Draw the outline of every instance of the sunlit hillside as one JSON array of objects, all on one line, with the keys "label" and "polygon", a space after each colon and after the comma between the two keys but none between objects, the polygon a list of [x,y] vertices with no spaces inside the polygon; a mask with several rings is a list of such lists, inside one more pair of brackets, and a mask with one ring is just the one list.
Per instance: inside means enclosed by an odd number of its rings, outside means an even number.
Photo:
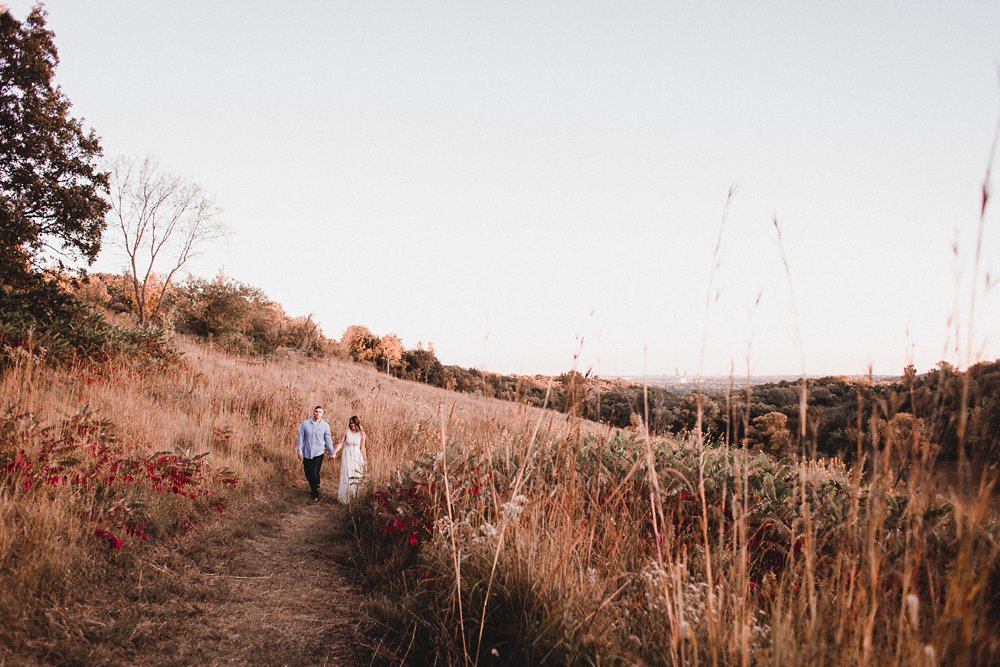
[{"label": "sunlit hillside", "polygon": [[[449,438],[461,438],[463,433],[494,433],[499,437],[516,437],[537,411],[501,401],[476,399],[385,376],[370,368],[332,359],[319,360],[292,353],[261,360],[234,357],[177,337],[180,359],[171,362],[118,360],[111,363],[50,364],[27,350],[13,350],[0,378],[0,622],[3,644],[10,649],[26,637],[51,634],[52,626],[73,625],[73,620],[52,613],[66,600],[85,596],[108,577],[116,578],[149,547],[177,537],[204,521],[227,520],[229,505],[300,481],[301,467],[293,452],[297,425],[316,403],[325,405],[334,428],[342,430],[350,414],[361,414],[372,438],[371,467],[381,471],[414,453],[440,444],[441,415],[449,419]],[[566,417],[552,413],[547,428],[565,431]]]},{"label": "sunlit hillside", "polygon": [[[58,612],[65,604],[140,565],[155,546],[204,524],[229,521],[229,508],[263,492],[301,484],[301,469],[293,449],[296,424],[320,403],[338,432],[352,413],[362,417],[369,435],[369,478],[348,522],[357,549],[352,561],[369,593],[368,615],[376,621],[376,654],[391,661],[499,664],[553,663],[744,664],[986,664],[997,657],[997,524],[988,486],[954,504],[935,482],[931,443],[897,441],[868,452],[864,466],[849,468],[834,460],[799,462],[698,439],[650,440],[638,429],[623,431],[510,402],[468,396],[393,378],[364,365],[283,352],[261,360],[233,356],[178,338],[180,361],[169,363],[50,366],[24,351],[5,369],[0,386],[4,416],[0,457],[0,560],[4,645],[72,629],[79,621]],[[893,449],[913,445],[919,449],[903,480],[891,476]]]}]

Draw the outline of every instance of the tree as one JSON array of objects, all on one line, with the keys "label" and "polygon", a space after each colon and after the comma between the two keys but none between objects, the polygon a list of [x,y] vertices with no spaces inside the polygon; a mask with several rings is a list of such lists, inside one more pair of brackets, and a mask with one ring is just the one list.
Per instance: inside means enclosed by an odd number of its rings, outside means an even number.
[{"label": "tree", "polygon": [[46,12],[39,6],[34,7],[22,24],[0,3],[0,258],[0,284],[9,287],[23,287],[38,282],[37,263],[47,250],[64,258],[85,260],[92,263],[100,249],[108,205],[104,196],[108,188],[108,176],[96,166],[102,152],[99,139],[92,129],[85,131],[81,122],[70,115],[70,102],[52,80],[59,60],[52,32],[46,29]]},{"label": "tree", "polygon": [[227,278],[221,271],[214,280],[191,279],[172,294],[171,301],[177,300],[177,324],[180,330],[206,338],[217,338],[226,334],[246,332],[256,314],[267,309],[269,301],[260,289]]},{"label": "tree", "polygon": [[355,362],[370,363],[378,366],[382,360],[383,355],[379,338],[366,327],[359,325],[351,325],[345,331],[341,340],[342,347]]},{"label": "tree", "polygon": [[401,376],[406,379],[410,379],[441,387],[444,383],[444,368],[431,349],[418,349],[404,351],[401,362],[402,368]]},{"label": "tree", "polygon": [[[138,159],[121,157],[111,167],[111,216],[115,244],[125,252],[130,262],[126,272],[131,281],[135,312],[140,324],[158,315],[162,298],[170,286],[175,276],[204,245],[227,234],[227,228],[218,219],[220,211],[209,196],[196,184],[170,174],[151,158]],[[162,269],[162,280],[154,273]]]},{"label": "tree", "polygon": [[390,373],[391,369],[400,365],[404,348],[401,340],[396,334],[387,334],[380,339],[380,346],[385,367],[387,374]]},{"label": "tree", "polygon": [[780,456],[790,453],[792,442],[791,432],[788,427],[789,420],[787,416],[780,412],[773,411],[753,419],[748,439],[752,443],[759,443],[765,450],[776,456]]}]

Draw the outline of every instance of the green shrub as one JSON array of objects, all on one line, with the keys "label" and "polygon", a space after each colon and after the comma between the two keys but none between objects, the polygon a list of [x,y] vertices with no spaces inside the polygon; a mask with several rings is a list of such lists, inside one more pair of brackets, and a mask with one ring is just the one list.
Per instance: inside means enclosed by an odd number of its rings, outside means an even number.
[{"label": "green shrub", "polygon": [[279,305],[269,300],[261,289],[231,280],[221,274],[211,281],[194,278],[171,291],[168,309],[173,312],[174,327],[179,331],[218,343],[226,352],[243,355],[268,355],[280,348],[296,349],[310,355],[321,356],[331,351],[332,346],[311,317],[290,318]]},{"label": "green shrub", "polygon": [[99,313],[85,305],[54,282],[43,282],[28,289],[19,291],[0,289],[0,344],[3,350],[0,359],[8,361],[13,350],[23,349],[56,362],[69,362],[77,358],[99,363],[118,357],[129,357],[166,362],[176,358],[176,352],[167,340],[164,331],[159,327],[129,328],[112,325]]}]

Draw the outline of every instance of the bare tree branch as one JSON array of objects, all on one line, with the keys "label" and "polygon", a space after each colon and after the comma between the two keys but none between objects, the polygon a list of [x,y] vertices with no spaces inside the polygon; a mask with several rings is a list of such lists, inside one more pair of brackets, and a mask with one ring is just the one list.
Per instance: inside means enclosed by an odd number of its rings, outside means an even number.
[{"label": "bare tree branch", "polygon": [[[226,236],[230,230],[219,220],[220,210],[212,199],[198,185],[168,173],[153,158],[140,159],[121,157],[111,166],[111,216],[115,224],[109,225],[115,245],[125,252],[129,260],[128,270],[135,310],[140,323],[158,316],[162,299],[177,273],[208,243]],[[161,283],[157,281],[157,273],[164,275]]]}]

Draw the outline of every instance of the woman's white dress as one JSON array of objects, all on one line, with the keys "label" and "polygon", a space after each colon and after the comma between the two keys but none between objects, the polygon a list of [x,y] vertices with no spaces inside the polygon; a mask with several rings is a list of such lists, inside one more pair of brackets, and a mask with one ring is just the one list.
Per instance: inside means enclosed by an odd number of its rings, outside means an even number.
[{"label": "woman's white dress", "polygon": [[345,443],[342,449],[338,498],[341,503],[347,503],[357,492],[360,480],[364,473],[365,462],[361,447],[361,432],[348,430],[345,439]]}]

